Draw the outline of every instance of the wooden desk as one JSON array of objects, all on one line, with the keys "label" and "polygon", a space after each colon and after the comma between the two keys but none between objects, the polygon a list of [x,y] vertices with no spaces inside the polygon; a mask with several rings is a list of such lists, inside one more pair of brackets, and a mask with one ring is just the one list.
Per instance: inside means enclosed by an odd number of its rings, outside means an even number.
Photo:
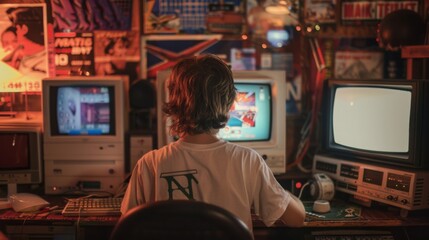
[{"label": "wooden desk", "polygon": [[[57,205],[58,209],[48,212],[37,214],[17,213],[11,209],[4,210],[0,210],[0,230],[8,235],[9,238],[14,239],[33,239],[27,236],[44,239],[77,240],[108,239],[113,228],[119,218],[118,216],[77,217],[66,217],[61,214],[61,210],[65,205],[67,201],[65,197],[49,195],[51,196],[42,196],[54,206]],[[76,197],[75,195],[70,198]]]},{"label": "wooden desk", "polygon": [[[344,219],[307,219],[303,228],[291,228],[285,227],[283,223],[277,222],[273,227],[269,228],[265,227],[256,217],[254,221],[254,229],[255,239],[265,240],[272,239],[303,239],[308,240],[315,239],[313,235],[331,232],[337,234],[342,232],[347,233],[353,232],[357,234],[371,234],[377,232],[388,232],[394,235],[395,239],[429,239],[429,211],[427,210],[410,213],[409,217],[400,217],[400,210],[396,208],[380,207],[364,207],[360,206],[361,210],[360,216],[356,218],[348,220]],[[332,239],[326,237],[323,239]],[[367,239],[372,239],[368,237]]]},{"label": "wooden desk", "polygon": [[[422,211],[416,212],[405,218],[400,217],[399,210],[395,209],[361,207],[361,214],[359,218],[348,220],[335,220],[331,219],[317,220],[308,220],[303,228],[289,228],[279,221],[275,223],[273,227],[268,228],[254,215],[254,234],[256,240],[291,239],[301,239],[305,240],[314,239],[314,235],[322,231],[327,232],[332,231],[336,233],[343,231],[349,233],[352,231],[387,231],[395,235],[396,239],[429,239],[429,211]],[[42,237],[46,239],[76,240],[85,239],[95,240],[100,239],[108,239],[111,232],[119,217],[65,217],[61,215],[60,210],[48,213],[34,215],[15,213],[12,209],[0,210],[0,230],[7,234],[11,239],[28,239],[21,236]]]}]

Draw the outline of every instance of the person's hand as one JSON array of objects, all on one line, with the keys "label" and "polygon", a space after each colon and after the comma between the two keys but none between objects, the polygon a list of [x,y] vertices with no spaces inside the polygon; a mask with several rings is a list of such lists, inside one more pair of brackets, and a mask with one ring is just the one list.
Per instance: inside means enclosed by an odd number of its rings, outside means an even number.
[{"label": "person's hand", "polygon": [[2,59],[2,60],[7,56],[11,54],[12,50],[13,49],[4,48],[0,48],[0,59]]},{"label": "person's hand", "polygon": [[21,46],[17,48],[10,54],[12,55],[9,64],[16,69],[18,69],[19,66],[22,59],[24,55],[23,53],[23,49]]},{"label": "person's hand", "polygon": [[18,69],[20,63],[23,57],[23,50],[22,46],[18,46],[18,47],[14,49],[12,48],[8,48],[0,49],[0,59],[8,64],[12,67],[16,69]]}]

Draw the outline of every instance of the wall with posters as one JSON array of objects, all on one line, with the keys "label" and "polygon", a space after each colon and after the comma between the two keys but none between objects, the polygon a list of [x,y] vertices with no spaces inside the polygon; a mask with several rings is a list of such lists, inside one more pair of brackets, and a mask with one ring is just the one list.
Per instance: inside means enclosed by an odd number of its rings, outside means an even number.
[{"label": "wall with posters", "polygon": [[[314,60],[314,52],[309,40],[317,39],[324,59],[325,77],[351,78],[356,77],[387,78],[401,78],[404,73],[400,55],[394,52],[387,52],[379,48],[376,40],[377,25],[385,15],[397,9],[410,9],[426,17],[428,0],[383,1],[345,0],[289,0],[290,14],[277,15],[267,12],[266,7],[276,2],[272,0],[230,0],[226,1],[208,0],[185,1],[181,0],[99,0],[77,1],[66,0],[52,1],[34,0],[22,1],[2,0],[0,4],[0,30],[2,38],[0,49],[0,71],[2,75],[0,82],[0,112],[15,111],[41,111],[40,100],[41,79],[47,76],[128,74],[130,78],[130,86],[142,79],[153,81],[158,71],[174,64],[180,57],[208,52],[219,55],[232,66],[233,70],[246,69],[287,70],[287,102],[288,122],[295,121],[298,129],[305,117],[312,109],[312,96],[318,91],[316,81],[318,69]],[[33,33],[23,38],[17,26],[34,24],[39,27],[30,27]],[[17,12],[31,12],[24,16]],[[23,8],[27,11],[16,11]],[[28,49],[35,50],[31,54]]]},{"label": "wall with posters", "polygon": [[[138,23],[139,9],[132,7],[140,1],[94,0],[81,2],[64,0],[58,1],[5,1],[0,2],[0,29],[2,41],[0,48],[0,69],[2,73],[2,78],[0,82],[0,112],[11,111],[41,111],[41,79],[50,76],[65,76],[78,75],[87,76],[91,75],[128,74],[134,79],[139,78],[138,67],[140,60],[139,45],[140,35]],[[103,41],[97,41],[99,36],[103,37]],[[121,52],[120,47],[128,49]],[[104,65],[105,71],[100,70]],[[109,63],[110,69],[106,70]]]}]

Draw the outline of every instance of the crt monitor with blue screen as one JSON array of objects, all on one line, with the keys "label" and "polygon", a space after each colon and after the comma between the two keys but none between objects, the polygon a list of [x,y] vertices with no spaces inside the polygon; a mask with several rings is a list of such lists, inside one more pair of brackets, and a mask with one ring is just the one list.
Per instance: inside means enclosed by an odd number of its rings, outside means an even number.
[{"label": "crt monitor with blue screen", "polygon": [[[254,149],[265,159],[268,165],[275,174],[285,173],[286,169],[286,136],[286,75],[285,71],[259,70],[261,71],[234,71],[233,74],[235,86],[237,90],[237,98],[230,111],[230,117],[226,127],[219,131],[218,136],[223,139],[244,146]],[[168,99],[168,91],[165,84],[170,74],[170,70],[159,71],[157,75],[157,108],[158,148],[174,141],[175,137],[170,135],[169,126],[169,120],[162,111],[162,106]]]},{"label": "crt monitor with blue screen", "polygon": [[237,90],[237,97],[230,111],[230,117],[225,128],[220,130],[219,135],[221,138],[229,141],[268,141],[271,136],[271,120],[272,115],[271,96],[271,88],[270,84],[235,83],[235,86]]}]

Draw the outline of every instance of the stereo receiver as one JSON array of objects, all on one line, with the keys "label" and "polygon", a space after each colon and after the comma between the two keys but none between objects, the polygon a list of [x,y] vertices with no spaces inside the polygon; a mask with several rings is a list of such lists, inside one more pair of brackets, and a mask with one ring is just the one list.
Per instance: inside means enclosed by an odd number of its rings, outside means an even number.
[{"label": "stereo receiver", "polygon": [[357,162],[326,155],[315,155],[312,169],[313,173],[324,173],[335,181],[335,190],[354,195],[357,198],[362,198],[379,202],[398,207],[402,210],[401,214],[407,214],[407,210],[416,210],[429,208],[429,171],[402,169],[388,167]]}]

